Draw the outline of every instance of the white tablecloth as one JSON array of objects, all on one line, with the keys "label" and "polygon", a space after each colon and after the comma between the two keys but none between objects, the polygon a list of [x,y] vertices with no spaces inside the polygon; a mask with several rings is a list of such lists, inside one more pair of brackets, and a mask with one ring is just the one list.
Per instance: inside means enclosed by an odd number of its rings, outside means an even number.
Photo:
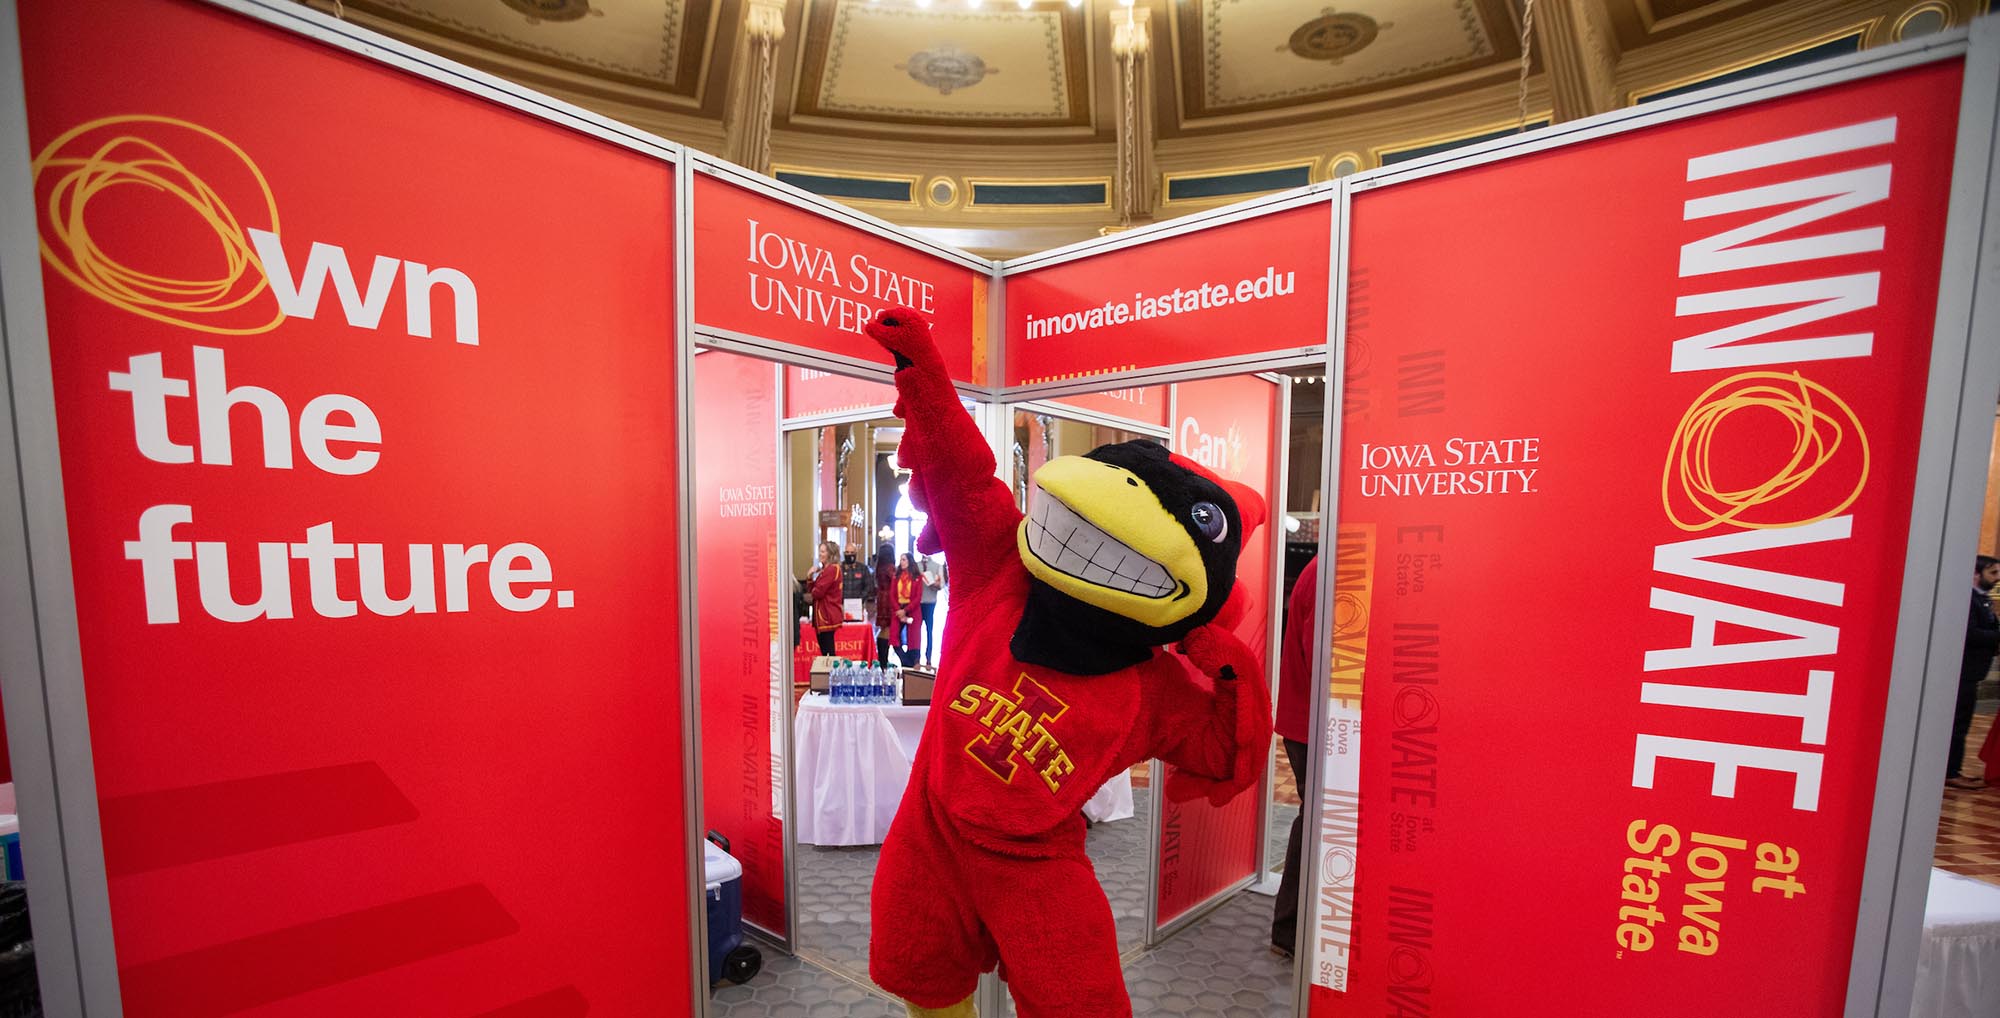
[{"label": "white tablecloth", "polygon": [[[809,694],[800,700],[794,724],[794,771],[801,794],[796,822],[798,843],[829,846],[879,844],[886,834],[910,775],[910,768],[929,708],[921,706],[834,705],[822,694]],[[1099,822],[1131,818],[1134,812],[1129,772],[1122,772],[1097,791],[1084,807],[1085,815]]]},{"label": "white tablecloth", "polygon": [[1913,1018],[1993,1018],[2000,1015],[2000,887],[1933,868],[1928,894],[1912,1012]]}]

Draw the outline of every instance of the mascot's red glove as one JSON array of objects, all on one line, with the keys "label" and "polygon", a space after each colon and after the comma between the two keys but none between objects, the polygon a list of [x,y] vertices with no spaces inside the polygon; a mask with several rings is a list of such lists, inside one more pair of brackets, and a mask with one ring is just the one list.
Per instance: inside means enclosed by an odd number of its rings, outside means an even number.
[{"label": "mascot's red glove", "polygon": [[[1219,780],[1204,778],[1184,769],[1175,769],[1167,780],[1167,798],[1179,802],[1205,796],[1213,805],[1222,806],[1241,791],[1261,781],[1270,752],[1272,730],[1269,694],[1262,668],[1248,646],[1218,620],[1190,632],[1176,648],[1196,669],[1213,681],[1218,699],[1234,695],[1235,749],[1230,776]],[[1231,602],[1240,600],[1241,587],[1232,594]]]}]

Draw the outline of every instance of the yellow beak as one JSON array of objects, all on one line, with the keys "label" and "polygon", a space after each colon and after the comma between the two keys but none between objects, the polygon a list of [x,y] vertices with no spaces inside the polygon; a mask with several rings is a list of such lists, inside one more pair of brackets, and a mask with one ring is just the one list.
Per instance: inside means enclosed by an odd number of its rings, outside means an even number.
[{"label": "yellow beak", "polygon": [[1028,515],[1016,530],[1019,554],[1032,575],[1073,598],[1153,627],[1167,627],[1198,611],[1207,600],[1207,571],[1194,540],[1136,474],[1116,466],[1077,455],[1051,460],[1035,473]]}]

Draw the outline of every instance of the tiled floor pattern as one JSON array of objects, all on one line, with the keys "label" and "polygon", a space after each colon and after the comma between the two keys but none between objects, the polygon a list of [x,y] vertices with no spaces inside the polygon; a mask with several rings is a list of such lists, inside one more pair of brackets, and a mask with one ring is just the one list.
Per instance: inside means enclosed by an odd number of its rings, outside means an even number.
[{"label": "tiled floor pattern", "polygon": [[823,967],[797,957],[789,956],[769,945],[759,944],[765,959],[762,971],[746,985],[720,987],[713,992],[711,1014],[723,1018],[906,1018],[906,1008],[886,996],[845,979]]},{"label": "tiled floor pattern", "polygon": [[[1121,945],[1127,953],[1126,979],[1136,1015],[1212,1015],[1224,1018],[1263,1018],[1290,1014],[1292,963],[1265,950],[1272,899],[1243,892],[1197,924],[1149,952],[1137,949],[1143,936],[1146,811],[1151,804],[1142,768],[1135,770],[1135,819],[1093,826],[1087,844],[1115,913]],[[866,983],[867,895],[878,851],[875,847],[821,849],[807,846],[801,863],[801,959],[765,946],[765,968],[751,984],[715,990],[714,1013],[723,1018],[903,1018],[904,1008]],[[1935,854],[1937,867],[2000,884],[2000,787],[1976,792],[1945,790]],[[1281,859],[1291,820],[1298,812],[1297,786],[1281,750],[1275,753],[1279,805],[1273,811],[1268,834],[1272,859]],[[1977,771],[1976,752],[1995,720],[1991,712],[1976,715],[1968,740],[1968,773]]]},{"label": "tiled floor pattern", "polygon": [[[1271,898],[1244,893],[1151,952],[1142,951],[1149,791],[1135,788],[1135,818],[1092,826],[1086,844],[1113,910],[1136,1014],[1244,1016],[1289,1015],[1292,963],[1267,951]],[[724,1018],[899,1018],[903,1008],[867,982],[868,892],[879,851],[877,847],[829,848],[801,846],[799,958],[765,945],[765,969],[749,984],[715,990],[713,1013]],[[1270,835],[1280,853],[1296,808],[1281,805],[1273,813]]]},{"label": "tiled floor pattern", "polygon": [[[2000,786],[1977,791],[1944,790],[1935,853],[1935,866],[1946,870],[2000,885]],[[1976,755],[1994,721],[1992,712],[1975,715],[1967,742],[1967,759],[1961,770],[1969,774],[1978,774],[1983,766]]]},{"label": "tiled floor pattern", "polygon": [[1272,898],[1241,892],[1213,913],[1126,965],[1125,976],[1135,1015],[1197,1015],[1212,1018],[1289,1018],[1292,1014],[1293,977],[1292,962],[1268,950]]}]

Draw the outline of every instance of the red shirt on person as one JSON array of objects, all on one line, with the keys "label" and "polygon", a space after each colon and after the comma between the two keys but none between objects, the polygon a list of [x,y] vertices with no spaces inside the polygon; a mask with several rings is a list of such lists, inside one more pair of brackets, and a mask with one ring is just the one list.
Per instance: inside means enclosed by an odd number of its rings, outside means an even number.
[{"label": "red shirt on person", "polygon": [[1316,631],[1317,561],[1316,556],[1302,570],[1288,599],[1280,653],[1279,681],[1274,729],[1283,739],[1310,744],[1310,711],[1315,661],[1314,635]]},{"label": "red shirt on person", "polygon": [[823,566],[813,579],[811,589],[813,604],[813,622],[816,630],[827,631],[838,629],[843,621],[842,596],[842,574],[840,565],[836,563]]}]

